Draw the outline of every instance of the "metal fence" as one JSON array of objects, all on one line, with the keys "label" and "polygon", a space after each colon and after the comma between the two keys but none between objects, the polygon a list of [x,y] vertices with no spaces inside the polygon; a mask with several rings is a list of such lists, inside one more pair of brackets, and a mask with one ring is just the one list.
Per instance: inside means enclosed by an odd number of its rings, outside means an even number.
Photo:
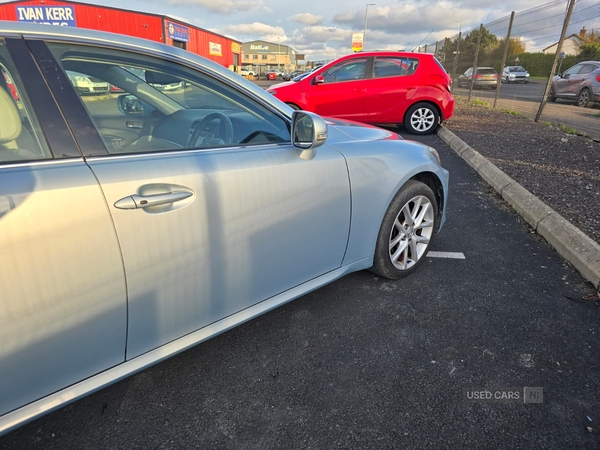
[{"label": "metal fence", "polygon": [[563,123],[600,140],[600,118],[597,111],[580,112],[575,113],[567,108],[558,111],[556,106],[566,106],[559,100],[556,105],[546,104],[551,77],[582,61],[589,60],[600,61],[600,2],[596,0],[557,0],[520,12],[469,30],[459,29],[459,33],[439,41],[420,46],[415,51],[433,53],[453,77],[456,95],[467,95],[470,100],[474,92],[457,89],[456,79],[471,67],[493,67],[500,75],[506,64],[523,66],[530,74],[530,83],[521,85],[519,89],[502,87],[500,82],[495,93],[477,93],[478,97],[488,97],[491,106],[510,109],[539,120]]}]

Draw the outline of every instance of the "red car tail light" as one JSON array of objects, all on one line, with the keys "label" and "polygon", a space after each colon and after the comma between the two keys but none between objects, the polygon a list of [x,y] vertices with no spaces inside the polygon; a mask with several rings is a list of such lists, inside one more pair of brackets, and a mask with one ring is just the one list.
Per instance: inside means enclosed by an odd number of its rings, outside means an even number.
[{"label": "red car tail light", "polygon": [[482,75],[476,75],[475,74],[474,79],[481,79],[482,77]]},{"label": "red car tail light", "polygon": [[594,78],[599,82],[600,82],[600,75],[598,75]]},{"label": "red car tail light", "polygon": [[429,77],[433,82],[441,84],[445,86],[450,93],[452,89],[452,80],[448,77],[441,74],[429,74]]}]

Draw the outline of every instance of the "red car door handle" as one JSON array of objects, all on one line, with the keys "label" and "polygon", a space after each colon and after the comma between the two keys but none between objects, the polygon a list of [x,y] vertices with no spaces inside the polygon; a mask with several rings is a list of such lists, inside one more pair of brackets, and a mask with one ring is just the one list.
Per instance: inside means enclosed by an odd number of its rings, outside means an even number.
[{"label": "red car door handle", "polygon": [[193,195],[191,192],[170,192],[172,193],[156,194],[157,195],[140,196],[135,194],[118,200],[114,205],[116,208],[123,209],[136,209],[162,205],[172,203],[186,199]]}]

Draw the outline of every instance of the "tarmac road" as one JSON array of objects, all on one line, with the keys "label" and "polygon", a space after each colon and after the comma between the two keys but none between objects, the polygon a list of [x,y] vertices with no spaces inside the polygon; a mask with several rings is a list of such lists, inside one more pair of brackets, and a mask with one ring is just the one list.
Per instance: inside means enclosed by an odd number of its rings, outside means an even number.
[{"label": "tarmac road", "polygon": [[[46,416],[0,438],[1,449],[274,449],[509,448],[600,448],[600,353],[599,304],[592,299],[593,290],[547,245],[539,240],[465,163],[434,136],[418,139],[437,148],[451,176],[448,222],[431,249],[465,259],[430,257],[414,276],[395,282],[381,279],[366,271],[355,273],[175,357]],[[543,388],[527,392],[536,403],[523,403],[524,387]],[[484,398],[488,395],[514,398],[501,404]],[[472,400],[476,393],[485,399]]]}]

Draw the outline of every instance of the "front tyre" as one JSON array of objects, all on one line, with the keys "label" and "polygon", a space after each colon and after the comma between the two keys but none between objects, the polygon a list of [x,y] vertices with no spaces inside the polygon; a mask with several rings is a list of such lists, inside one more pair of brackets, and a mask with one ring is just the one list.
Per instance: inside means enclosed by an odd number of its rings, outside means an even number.
[{"label": "front tyre", "polygon": [[580,91],[580,92],[577,98],[577,103],[579,107],[590,107],[594,104],[591,100],[591,94],[589,88],[585,88]]},{"label": "front tyre", "polygon": [[433,239],[438,225],[437,201],[431,189],[425,184],[411,179],[401,189],[393,199],[384,216],[377,239],[373,264],[371,271],[385,278],[396,279],[409,275],[422,263]]},{"label": "front tyre", "polygon": [[407,130],[410,134],[421,135],[429,134],[435,131],[439,122],[439,115],[436,108],[432,105],[427,103],[417,103],[410,108],[407,112],[404,119],[404,124]]}]

